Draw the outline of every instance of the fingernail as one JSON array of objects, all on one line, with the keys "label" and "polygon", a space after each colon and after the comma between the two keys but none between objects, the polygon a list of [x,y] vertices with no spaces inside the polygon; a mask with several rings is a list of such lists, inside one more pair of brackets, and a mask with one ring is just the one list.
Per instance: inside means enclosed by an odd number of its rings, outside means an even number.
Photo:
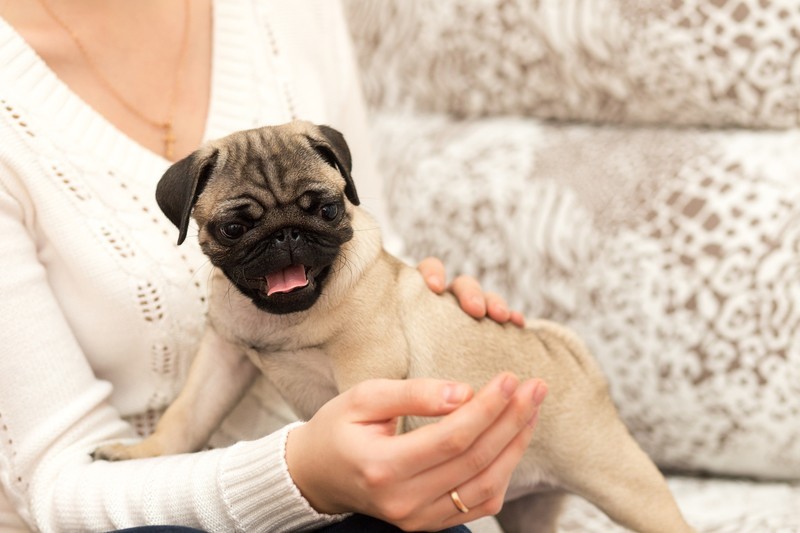
[{"label": "fingernail", "polygon": [[508,309],[507,307],[500,304],[495,304],[493,307],[493,311],[494,315],[500,317],[500,316],[506,318],[504,319],[508,319],[510,314]]},{"label": "fingernail", "polygon": [[518,381],[515,377],[511,375],[506,375],[501,383],[501,389],[503,396],[507,399],[511,398],[518,386]]},{"label": "fingernail", "polygon": [[448,384],[445,389],[445,402],[449,405],[460,405],[465,401],[469,393],[469,389],[466,385],[460,384]]},{"label": "fingernail", "polygon": [[542,381],[537,381],[532,391],[531,396],[532,402],[537,406],[543,402],[548,392],[548,388],[546,383]]},{"label": "fingernail", "polygon": [[429,276],[427,279],[427,283],[433,290],[440,291],[444,289],[443,283],[440,277],[434,276]]}]

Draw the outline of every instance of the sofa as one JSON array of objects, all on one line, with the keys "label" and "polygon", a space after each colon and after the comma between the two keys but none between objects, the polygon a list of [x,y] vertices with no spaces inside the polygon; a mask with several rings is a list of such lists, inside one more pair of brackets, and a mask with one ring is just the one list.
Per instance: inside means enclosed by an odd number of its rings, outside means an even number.
[{"label": "sofa", "polygon": [[[478,276],[485,288],[501,293],[528,316],[549,318],[569,325],[583,337],[607,375],[612,396],[633,435],[664,472],[687,519],[701,532],[800,532],[800,3],[788,0],[344,0],[344,4],[359,61],[390,212],[411,257],[439,256],[450,269]],[[611,532],[621,530],[587,502],[571,496],[559,528],[565,532]],[[483,520],[475,530],[497,530],[496,524]]]}]

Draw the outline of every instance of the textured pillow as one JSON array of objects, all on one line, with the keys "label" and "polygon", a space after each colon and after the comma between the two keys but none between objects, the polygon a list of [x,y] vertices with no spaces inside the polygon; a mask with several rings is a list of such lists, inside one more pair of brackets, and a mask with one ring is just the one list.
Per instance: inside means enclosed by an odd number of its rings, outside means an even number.
[{"label": "textured pillow", "polygon": [[506,114],[552,119],[661,124],[786,128],[800,124],[800,4],[791,0],[346,0],[351,27],[364,71],[365,92],[374,107],[451,113],[462,116]]},{"label": "textured pillow", "polygon": [[530,316],[545,316],[566,323],[582,335],[608,375],[614,399],[637,440],[663,468],[800,480],[800,156],[800,133],[632,128],[547,124],[525,119],[484,119],[462,122],[442,117],[383,116],[377,120],[375,145],[380,147],[392,215],[413,256],[438,255],[451,268],[478,276],[488,288],[510,297],[510,303]]},{"label": "textured pillow", "polygon": [[[800,484],[748,482],[737,480],[674,477],[668,479],[669,485],[689,523],[699,532],[718,533],[795,533],[800,531],[800,515],[797,511],[800,500]],[[629,531],[611,522],[609,518],[585,500],[570,495],[559,523],[558,533],[582,533],[591,532],[614,533],[629,533]]]}]

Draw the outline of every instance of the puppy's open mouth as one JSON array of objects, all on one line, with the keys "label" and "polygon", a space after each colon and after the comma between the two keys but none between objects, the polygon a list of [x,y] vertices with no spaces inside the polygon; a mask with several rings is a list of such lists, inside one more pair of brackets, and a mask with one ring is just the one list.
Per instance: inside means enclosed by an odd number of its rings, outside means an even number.
[{"label": "puppy's open mouth", "polygon": [[[293,264],[287,266],[279,267],[264,274],[264,270],[245,277],[239,276],[238,282],[233,282],[241,292],[250,297],[255,305],[265,311],[278,314],[283,314],[306,310],[314,304],[318,297],[322,295],[322,288],[332,268],[332,264],[311,266],[300,264]],[[237,278],[231,276],[225,272],[232,281]]]},{"label": "puppy's open mouth", "polygon": [[267,274],[265,278],[266,286],[262,290],[268,296],[279,294],[288,293],[302,289],[306,287],[327,270],[327,268],[318,268],[310,267],[300,264],[295,264],[274,272]]},{"label": "puppy's open mouth", "polygon": [[282,270],[270,273],[266,275],[267,293],[267,297],[277,293],[287,293],[299,288],[307,286],[309,282],[307,269],[304,265],[298,264],[296,265],[291,265]]}]

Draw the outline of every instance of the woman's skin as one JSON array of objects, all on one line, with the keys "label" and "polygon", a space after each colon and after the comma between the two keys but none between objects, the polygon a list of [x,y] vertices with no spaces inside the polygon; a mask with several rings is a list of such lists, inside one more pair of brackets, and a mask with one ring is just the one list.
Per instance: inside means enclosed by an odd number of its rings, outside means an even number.
[{"label": "woman's skin", "polygon": [[[520,384],[516,376],[506,373],[496,377],[476,394],[467,385],[427,379],[401,381],[373,380],[361,383],[330,401],[306,424],[291,431],[288,438],[286,459],[293,479],[311,505],[320,512],[333,513],[355,511],[382,519],[410,531],[436,531],[499,512],[513,471],[530,441],[547,388],[542,380],[530,380]],[[397,416],[446,416],[438,422],[402,435],[395,435]],[[448,494],[455,488],[470,510],[466,515],[457,510]]]},{"label": "woman's skin", "polygon": [[[183,36],[184,0],[47,0],[52,8],[80,38],[86,52],[106,79],[124,95],[125,99],[149,117],[160,120],[167,117],[174,75]],[[0,15],[16,29],[65,83],[79,96],[127,136],[155,153],[162,154],[164,131],[131,114],[99,80],[78,49],[70,35],[61,28],[43,8],[39,0],[8,0],[0,6]],[[176,142],[173,160],[179,160],[194,151],[202,141],[210,96],[211,62],[211,0],[191,0],[188,45],[180,66],[181,74],[174,114],[174,126]]]},{"label": "woman's skin", "polygon": [[[512,471],[531,438],[539,405],[547,391],[540,379],[520,383],[516,377],[504,373],[476,393],[466,385],[435,380],[367,381],[331,400],[307,423],[291,431],[287,444],[287,462],[296,485],[319,512],[361,512],[382,518],[406,529],[439,529],[499,511]],[[151,118],[164,118],[170,109],[168,101],[183,32],[184,0],[51,0],[52,7],[72,27],[95,64],[114,87],[123,88],[126,99]],[[70,36],[45,12],[38,0],[0,2],[0,12],[74,92],[130,138],[159,155],[163,150],[163,131],[134,116],[98,80]],[[210,94],[211,50],[211,0],[191,0],[191,21],[174,112],[175,151],[172,160],[179,160],[198,148],[202,138]],[[483,292],[475,279],[461,275],[449,287],[467,314],[523,325],[522,314],[510,311],[501,296]],[[448,291],[444,268],[440,260],[429,257],[417,266],[433,292]],[[406,415],[444,416],[439,422],[405,435],[394,435],[396,417]],[[471,512],[460,514],[449,497],[449,491],[456,488]]]},{"label": "woman's skin", "polygon": [[476,318],[482,318],[487,316],[500,323],[510,322],[520,327],[524,326],[524,316],[518,311],[509,310],[504,298],[493,292],[482,292],[480,285],[476,279],[470,276],[462,275],[455,278],[449,288],[446,287],[446,278],[444,264],[437,258],[429,257],[420,262],[417,267],[422,274],[429,288],[436,293],[441,293],[448,289],[452,291],[458,299],[462,309],[470,315]]}]

